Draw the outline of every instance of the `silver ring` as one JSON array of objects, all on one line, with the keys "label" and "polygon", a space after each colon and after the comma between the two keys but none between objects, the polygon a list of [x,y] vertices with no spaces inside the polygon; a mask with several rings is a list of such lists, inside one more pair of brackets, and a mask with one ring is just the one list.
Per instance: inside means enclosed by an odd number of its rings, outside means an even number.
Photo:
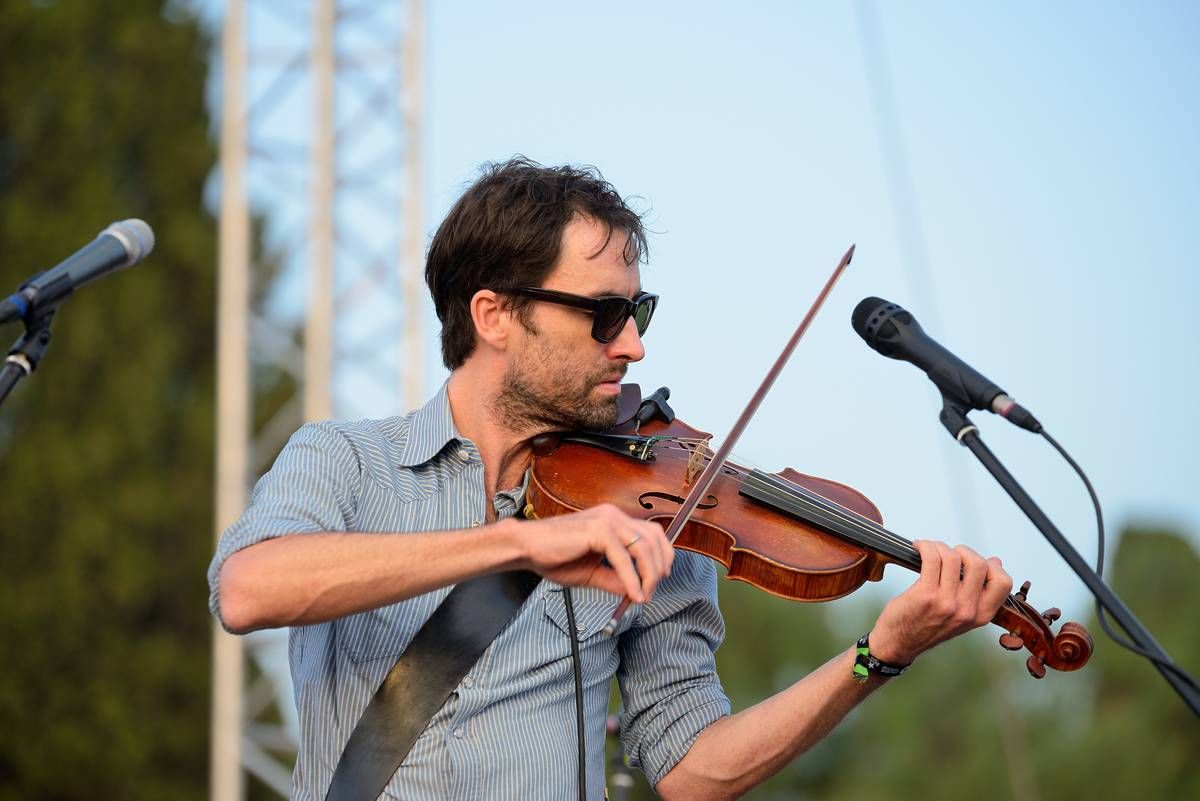
[{"label": "silver ring", "polygon": [[634,536],[634,538],[627,543],[626,542],[625,548],[630,549],[634,545],[641,539],[641,535],[639,534]]}]

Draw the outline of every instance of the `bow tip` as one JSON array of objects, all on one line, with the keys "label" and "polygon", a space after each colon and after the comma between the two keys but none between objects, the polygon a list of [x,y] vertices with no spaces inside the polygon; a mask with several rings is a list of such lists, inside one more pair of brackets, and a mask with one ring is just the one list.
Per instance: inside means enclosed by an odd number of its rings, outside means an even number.
[{"label": "bow tip", "polygon": [[841,259],[839,267],[844,267],[850,263],[855,252],[856,244],[852,244]]}]

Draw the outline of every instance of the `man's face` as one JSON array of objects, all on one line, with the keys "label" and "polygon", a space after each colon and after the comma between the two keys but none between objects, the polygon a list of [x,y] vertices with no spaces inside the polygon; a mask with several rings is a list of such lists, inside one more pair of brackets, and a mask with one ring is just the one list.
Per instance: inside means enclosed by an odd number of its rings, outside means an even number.
[{"label": "man's face", "polygon": [[[520,430],[606,429],[616,422],[620,383],[629,363],[643,359],[645,352],[633,321],[629,319],[619,335],[609,343],[600,343],[591,337],[593,315],[577,309],[535,300],[528,310],[529,329],[518,326],[502,390],[496,402],[496,410],[509,425]],[[560,258],[542,288],[591,297],[618,295],[631,298],[640,290],[640,273],[637,263],[628,266],[624,259],[626,233],[615,229],[606,247],[600,249],[607,235],[603,225],[579,216],[565,228]]]}]

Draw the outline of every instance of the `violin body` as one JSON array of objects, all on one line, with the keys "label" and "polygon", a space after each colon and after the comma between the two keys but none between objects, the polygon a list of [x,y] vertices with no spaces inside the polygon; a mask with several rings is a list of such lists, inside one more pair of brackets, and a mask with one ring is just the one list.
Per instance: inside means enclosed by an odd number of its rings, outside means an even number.
[{"label": "violin body", "polygon": [[[881,554],[839,539],[782,515],[738,493],[745,471],[731,463],[726,465],[674,543],[675,547],[704,555],[723,564],[728,579],[743,581],[779,597],[801,601],[829,601],[850,594],[869,580],[880,580],[887,559]],[[634,517],[662,523],[664,527],[674,516],[691,486],[688,471],[699,443],[712,437],[677,419],[667,425],[655,420],[640,429],[640,435],[673,437],[653,444],[653,459],[643,461],[570,440],[563,441],[551,455],[535,457],[527,498],[539,517],[570,513],[608,502]],[[842,484],[786,469],[775,475],[814,491],[876,522],[883,522],[880,513],[866,496]],[[589,463],[588,469],[578,469],[581,462]],[[751,542],[738,542],[749,535]]]},{"label": "violin body", "polygon": [[[769,475],[726,462],[674,542],[675,547],[700,554],[723,564],[728,579],[743,581],[776,596],[804,602],[827,601],[846,596],[869,581],[879,581],[887,564],[894,563],[920,571],[919,556],[909,543],[881,528],[882,514],[866,496],[845,484],[787,469]],[[534,456],[527,498],[527,514],[544,517],[570,513],[610,502],[631,516],[661,523],[666,529],[711,456],[705,444],[712,436],[672,416],[670,420],[654,419],[638,426],[632,420],[601,434],[549,434],[534,438]],[[1049,626],[1059,616],[1056,608],[1039,614],[1026,603],[1027,584],[1002,605],[993,622],[1005,629],[1000,644],[1009,649],[1027,648],[1031,653],[1026,666],[1039,679],[1048,667],[1069,672],[1085,665],[1093,649],[1092,638],[1080,624],[1066,622],[1056,636]]]}]

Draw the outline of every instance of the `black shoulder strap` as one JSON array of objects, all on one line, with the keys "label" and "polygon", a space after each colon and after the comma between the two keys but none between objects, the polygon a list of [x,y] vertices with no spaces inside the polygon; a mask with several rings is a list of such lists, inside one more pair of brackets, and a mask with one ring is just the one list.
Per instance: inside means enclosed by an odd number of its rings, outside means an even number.
[{"label": "black shoulder strap", "polygon": [[374,801],[403,762],[420,734],[493,640],[518,611],[541,579],[537,574],[525,570],[486,575],[458,584],[429,618],[389,672],[367,706],[352,733],[335,770],[325,801]]}]

